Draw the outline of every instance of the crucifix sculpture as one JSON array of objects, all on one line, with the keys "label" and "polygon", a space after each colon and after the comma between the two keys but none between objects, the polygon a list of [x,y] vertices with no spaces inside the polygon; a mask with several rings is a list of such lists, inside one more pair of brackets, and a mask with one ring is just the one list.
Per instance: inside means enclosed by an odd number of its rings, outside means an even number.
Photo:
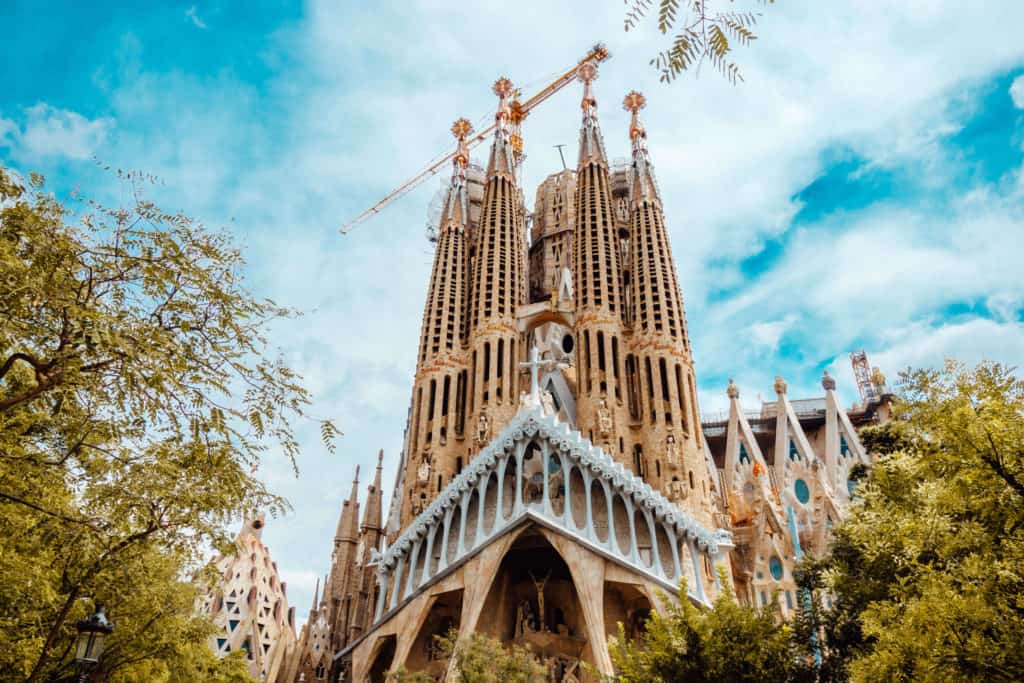
[{"label": "crucifix sculpture", "polygon": [[532,573],[532,569],[528,571],[530,577],[537,589],[538,597],[538,630],[542,631],[546,630],[545,613],[545,605],[544,588],[551,575],[551,568],[542,580],[538,580]]}]

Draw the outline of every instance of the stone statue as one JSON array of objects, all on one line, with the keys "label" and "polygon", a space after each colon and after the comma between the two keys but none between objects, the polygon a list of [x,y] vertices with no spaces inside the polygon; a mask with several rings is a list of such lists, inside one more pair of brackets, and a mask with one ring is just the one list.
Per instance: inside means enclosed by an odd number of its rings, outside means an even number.
[{"label": "stone statue", "polygon": [[535,631],[534,618],[532,607],[529,600],[524,600],[518,605],[517,610],[515,632],[517,636],[523,636],[527,630]]},{"label": "stone statue", "polygon": [[538,630],[542,631],[546,630],[545,617],[545,605],[544,588],[551,575],[551,571],[549,568],[548,572],[542,580],[538,580],[533,574],[531,569],[528,573],[531,579],[534,583],[536,587],[538,595]]},{"label": "stone statue", "polygon": [[677,478],[675,478],[666,484],[665,496],[670,500],[677,501],[685,500],[687,496],[687,490],[682,481]]},{"label": "stone statue", "polygon": [[421,484],[429,484],[430,476],[432,469],[432,465],[433,457],[427,449],[423,454],[417,470],[417,481]]},{"label": "stone statue", "polygon": [[679,462],[678,449],[674,435],[670,433],[666,438],[666,462],[672,467],[678,466]]},{"label": "stone statue", "polygon": [[478,419],[478,423],[476,433],[476,440],[478,445],[482,447],[488,443],[490,435],[490,423],[486,411],[482,411]]},{"label": "stone statue", "polygon": [[612,428],[612,418],[610,410],[608,408],[606,400],[602,398],[600,401],[598,409],[598,424],[600,433],[602,437],[606,437],[610,436]]},{"label": "stone statue", "polygon": [[554,399],[552,393],[549,391],[544,391],[541,398],[544,415],[553,415],[557,413],[554,403]]}]

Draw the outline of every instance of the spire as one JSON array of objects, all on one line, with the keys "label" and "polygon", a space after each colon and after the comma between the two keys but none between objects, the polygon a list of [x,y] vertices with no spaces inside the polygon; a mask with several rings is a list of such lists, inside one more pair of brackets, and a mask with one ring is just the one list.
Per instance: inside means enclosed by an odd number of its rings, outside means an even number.
[{"label": "spire", "polygon": [[451,131],[457,140],[457,147],[453,160],[453,169],[451,181],[445,200],[438,229],[442,232],[452,229],[464,230],[468,214],[468,196],[466,190],[466,171],[469,161],[469,152],[466,138],[473,130],[472,124],[466,118],[460,118],[453,123]]},{"label": "spire", "polygon": [[348,541],[355,542],[357,535],[358,501],[358,490],[359,466],[357,466],[351,492],[349,499],[343,501],[342,508],[336,532],[335,541],[336,545],[343,541]]},{"label": "spire", "polygon": [[314,592],[313,601],[310,612],[312,614],[317,610],[320,603],[320,579],[321,578],[317,577],[315,590]]},{"label": "spire", "polygon": [[590,62],[581,65],[577,71],[577,78],[585,85],[581,104],[582,112],[582,125],[580,135],[578,166],[581,168],[591,163],[596,163],[607,166],[607,159],[597,117],[597,103],[593,93],[592,83],[598,76],[597,66]]},{"label": "spire", "polygon": [[639,111],[646,106],[646,98],[637,91],[630,91],[623,100],[623,108],[632,114],[629,132],[632,143],[632,152],[633,168],[631,192],[631,199],[636,205],[645,200],[660,202],[660,196],[650,160],[647,144],[646,132],[639,118]]},{"label": "spire", "polygon": [[495,118],[496,122],[494,140],[492,144],[487,172],[487,179],[499,174],[503,174],[514,180],[515,163],[511,141],[512,133],[512,107],[511,103],[514,93],[512,82],[507,77],[501,77],[495,81],[492,90],[499,99],[499,103]]},{"label": "spire", "polygon": [[383,449],[379,449],[378,460],[374,481],[369,488],[367,501],[362,524],[361,530],[373,529],[380,531],[382,528],[382,471]]}]

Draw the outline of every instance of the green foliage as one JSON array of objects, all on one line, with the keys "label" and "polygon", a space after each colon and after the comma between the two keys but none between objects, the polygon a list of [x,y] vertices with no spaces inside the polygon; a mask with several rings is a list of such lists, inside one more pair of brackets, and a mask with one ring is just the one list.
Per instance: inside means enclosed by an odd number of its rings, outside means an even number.
[{"label": "green foliage", "polygon": [[[499,640],[477,633],[468,634],[466,638],[459,642],[457,631],[452,630],[445,636],[435,636],[443,659],[449,660],[454,657],[454,680],[458,683],[546,683],[549,679],[548,670],[540,660],[527,649],[517,646],[508,648]],[[434,677],[425,673],[408,673],[402,668],[389,676],[389,683],[434,683]]]},{"label": "green foliage", "polygon": [[[165,213],[142,196],[139,175],[120,174],[134,198],[130,206],[111,209],[76,199],[84,213],[77,216],[42,190],[43,178],[32,175],[30,186],[0,167],[0,422],[0,636],[0,670],[31,680],[55,680],[68,673],[75,622],[101,601],[116,624],[108,673],[111,680],[219,680],[213,675],[194,676],[181,667],[220,668],[203,651],[204,626],[190,617],[192,597],[179,578],[200,560],[203,549],[226,542],[224,528],[252,506],[278,512],[286,505],[252,476],[270,447],[294,462],[298,449],[290,422],[303,415],[310,399],[298,376],[278,359],[267,360],[263,331],[269,322],[293,312],[252,296],[242,284],[242,257],[226,235],[211,232],[184,215]],[[333,439],[333,424],[323,434]]]},{"label": "green foliage", "polygon": [[1024,681],[1024,385],[1008,367],[985,362],[972,370],[950,361],[943,369],[909,372],[902,375],[903,401],[895,421],[865,433],[865,444],[883,456],[857,490],[858,500],[846,522],[837,529],[831,555],[818,562],[809,562],[802,580],[809,589],[833,593],[834,606],[819,618],[826,639],[821,680],[968,681]]},{"label": "green foliage", "polygon": [[623,625],[619,623],[619,636],[611,640],[609,649],[617,675],[606,680],[624,683],[669,683],[682,682],[733,683],[769,681],[814,681],[813,669],[808,663],[810,653],[805,641],[798,639],[790,625],[780,623],[777,611],[771,608],[752,608],[739,605],[727,588],[709,611],[698,609],[687,597],[684,582],[679,591],[679,604],[663,598],[664,610],[652,613],[643,636],[635,641],[627,639]]},{"label": "green foliage", "polygon": [[[705,60],[733,84],[743,80],[739,68],[731,59],[734,45],[749,46],[756,38],[753,29],[760,14],[748,11],[714,11],[714,0],[658,0],[657,24],[659,32],[666,34],[675,29],[675,33],[670,47],[657,55],[650,63],[661,72],[660,80],[666,83],[672,81],[685,71],[700,67]],[[627,32],[636,28],[654,4],[654,0],[627,0],[628,6],[624,24]],[[775,0],[757,0],[761,4],[771,3]]]}]

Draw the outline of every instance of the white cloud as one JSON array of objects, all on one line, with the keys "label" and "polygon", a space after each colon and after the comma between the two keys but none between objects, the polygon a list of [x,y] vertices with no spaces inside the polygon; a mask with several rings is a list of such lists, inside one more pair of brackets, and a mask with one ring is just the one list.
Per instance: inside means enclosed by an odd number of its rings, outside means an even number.
[{"label": "white cloud", "polygon": [[45,103],[39,103],[24,110],[24,123],[20,125],[9,119],[0,119],[0,143],[12,149],[12,156],[32,160],[55,157],[79,160],[90,158],[105,142],[114,125],[113,118],[89,119],[76,112],[57,108]]},{"label": "white cloud", "polygon": [[1024,75],[1016,77],[1010,86],[1009,93],[1015,106],[1019,109],[1024,109]]},{"label": "white cloud", "polygon": [[784,334],[791,328],[798,318],[795,314],[786,315],[783,319],[767,322],[757,322],[749,326],[750,337],[754,344],[766,351],[773,353],[778,350],[779,344]]},{"label": "white cloud", "polygon": [[197,28],[204,30],[208,28],[207,24],[198,16],[197,7],[194,5],[186,9],[185,14],[186,19],[192,23]]}]

